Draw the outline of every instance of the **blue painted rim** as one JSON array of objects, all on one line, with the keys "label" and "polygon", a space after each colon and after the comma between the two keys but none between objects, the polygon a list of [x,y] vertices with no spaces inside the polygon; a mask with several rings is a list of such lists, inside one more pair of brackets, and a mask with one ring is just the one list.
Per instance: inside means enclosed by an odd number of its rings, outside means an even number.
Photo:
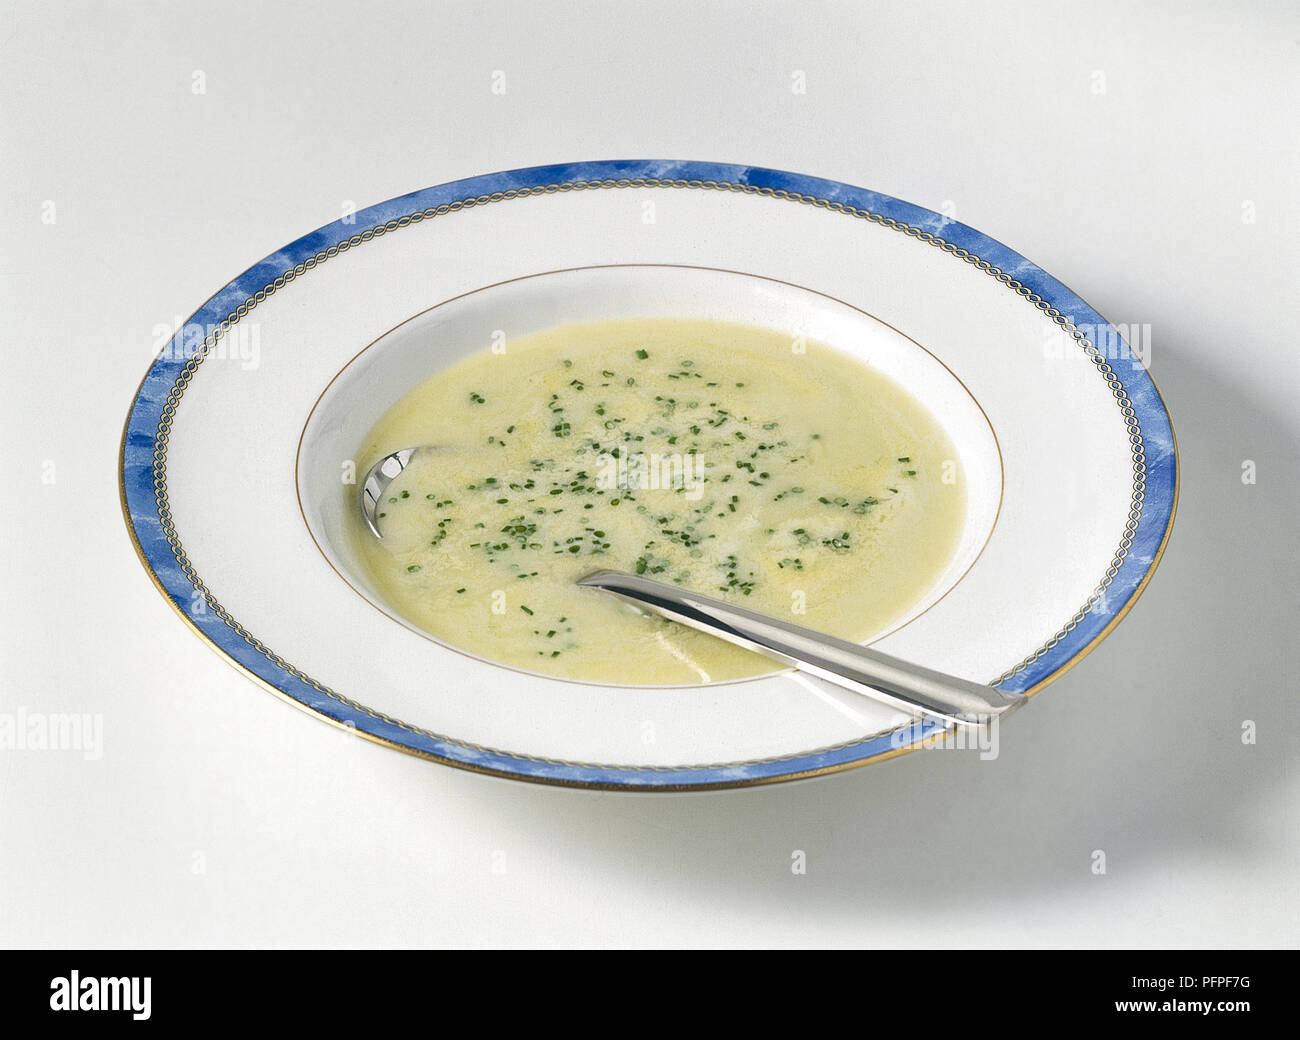
[{"label": "blue painted rim", "polygon": [[[276,279],[326,250],[366,232],[375,231],[439,206],[521,189],[599,181],[672,180],[743,185],[782,197],[804,196],[830,208],[851,207],[909,227],[907,233],[927,243],[932,235],[996,267],[1079,326],[1108,327],[1109,323],[1068,288],[1012,250],[977,231],[940,214],[885,195],[830,180],[761,168],[700,162],[635,160],[553,165],[489,174],[427,188],[359,211],[349,223],[339,220],[303,237],[251,267],[210,298],[189,320],[149,369],[132,404],[123,435],[120,474],[124,513],[143,562],[175,609],[230,660],[299,705],[374,740],[453,765],[518,779],[623,790],[675,790],[742,786],[838,771],[908,747],[944,731],[937,722],[917,725],[840,747],[771,760],[682,768],[636,768],[544,760],[471,745],[414,728],[335,695],[265,655],[212,611],[197,615],[189,610],[196,593],[164,535],[155,488],[156,436],[167,397],[188,359],[185,328],[216,326]],[[1166,409],[1145,366],[1127,364],[1114,370],[1140,425],[1146,465],[1143,510],[1128,551],[1100,602],[1051,648],[999,684],[1003,689],[1025,691],[1040,687],[1076,660],[1132,603],[1158,562],[1176,507],[1178,470],[1173,430]],[[1120,343],[1120,360],[1132,361],[1127,344]]]}]

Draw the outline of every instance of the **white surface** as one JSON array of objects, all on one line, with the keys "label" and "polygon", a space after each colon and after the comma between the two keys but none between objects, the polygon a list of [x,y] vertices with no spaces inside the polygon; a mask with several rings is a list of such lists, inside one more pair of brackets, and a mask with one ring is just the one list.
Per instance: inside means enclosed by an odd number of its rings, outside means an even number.
[{"label": "white surface", "polygon": [[[0,944],[40,946],[390,944],[1296,945],[1300,829],[1294,748],[1298,367],[1293,342],[1300,195],[1294,188],[1297,19],[1290,5],[1085,4],[1057,5],[533,5],[514,3],[271,10],[259,5],[5,4],[0,30],[0,241],[5,469],[11,480],[3,554],[5,655],[0,710],[102,713],[104,755],[0,750]],[[138,566],[117,511],[116,456],[122,418],[156,340],[240,269],[344,210],[460,176],[545,162],[614,157],[700,158],[785,168],[856,183],[954,214],[1040,263],[1116,323],[1151,324],[1153,372],[1173,415],[1182,458],[1182,500],[1171,547],[1140,604],[1099,649],[1004,727],[998,759],[927,752],[814,783],[676,798],[609,795],[523,786],[444,769],[358,741],[296,713],[232,671],[183,628]],[[1258,743],[1242,745],[1243,720],[1256,723]],[[1243,460],[1256,463],[1257,484],[1242,484]],[[191,93],[193,71],[206,73],[206,95]],[[807,874],[791,873],[794,850],[806,853]],[[493,71],[505,72],[506,94],[491,93]],[[1093,874],[1094,850],[1105,851],[1107,874]]]}]

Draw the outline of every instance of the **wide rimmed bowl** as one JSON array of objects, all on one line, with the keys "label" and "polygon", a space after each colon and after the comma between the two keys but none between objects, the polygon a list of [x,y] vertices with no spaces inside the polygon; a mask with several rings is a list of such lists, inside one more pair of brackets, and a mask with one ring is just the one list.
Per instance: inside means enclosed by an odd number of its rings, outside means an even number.
[{"label": "wide rimmed bowl", "polygon": [[1089,652],[1124,615],[1149,579],[1170,532],[1178,492],[1172,425],[1147,370],[1119,333],[1069,290],[1005,246],[941,215],[857,187],[770,170],[692,162],[603,162],[505,172],[442,185],[378,205],[308,235],[251,268],[206,302],[164,347],[144,378],[125,424],[121,462],[123,506],[139,555],[157,585],[193,630],[258,683],[306,710],[376,741],[450,764],[515,778],[583,786],[669,790],[737,786],[824,774],[897,754],[939,730],[791,671],[743,681],[684,687],[620,687],[560,680],[500,667],[438,643],[390,614],[348,548],[340,467],[376,418],[420,378],[499,339],[578,320],[626,317],[703,317],[745,322],[829,342],[898,380],[940,417],[961,454],[970,505],[955,559],[908,616],[874,645],[889,653],[1007,689],[1036,693]]}]

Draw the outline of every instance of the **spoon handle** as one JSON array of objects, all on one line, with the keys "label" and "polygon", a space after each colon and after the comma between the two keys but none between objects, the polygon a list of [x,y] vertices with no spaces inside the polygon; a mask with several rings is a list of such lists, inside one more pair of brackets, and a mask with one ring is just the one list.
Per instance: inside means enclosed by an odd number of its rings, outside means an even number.
[{"label": "spoon handle", "polygon": [[837,685],[871,697],[912,714],[921,713],[964,726],[978,726],[1011,713],[1027,700],[1023,694],[1008,692],[912,664],[844,640],[677,587],[618,571],[600,571],[579,579],[577,585],[607,591],[636,604],[640,608],[797,667]]}]

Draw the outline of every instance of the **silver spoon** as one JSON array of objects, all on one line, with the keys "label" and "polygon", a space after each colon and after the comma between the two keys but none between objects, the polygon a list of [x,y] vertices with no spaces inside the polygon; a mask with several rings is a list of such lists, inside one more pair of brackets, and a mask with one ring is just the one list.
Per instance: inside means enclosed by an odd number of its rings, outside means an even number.
[{"label": "silver spoon", "polygon": [[598,571],[579,580],[576,584],[614,594],[645,610],[794,666],[833,683],[913,714],[918,712],[966,727],[978,727],[1009,715],[1028,700],[1023,694],[1008,692],[925,668],[840,639],[688,590],[617,571]]}]

